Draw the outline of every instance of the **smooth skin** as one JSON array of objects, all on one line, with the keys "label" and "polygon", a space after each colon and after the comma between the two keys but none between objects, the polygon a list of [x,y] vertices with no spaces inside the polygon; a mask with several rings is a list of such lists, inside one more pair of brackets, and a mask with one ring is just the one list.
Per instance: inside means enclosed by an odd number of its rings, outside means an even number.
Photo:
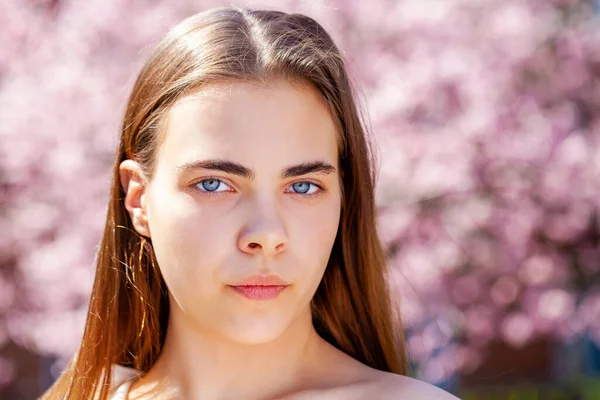
[{"label": "smooth skin", "polygon": [[[310,302],[324,273],[339,225],[341,196],[336,128],[327,107],[315,90],[305,84],[278,81],[266,87],[244,83],[212,84],[178,101],[169,111],[165,121],[154,176],[149,181],[135,161],[127,160],[120,165],[121,182],[126,193],[125,206],[138,233],[152,239],[157,260],[169,290],[171,310],[165,345],[155,365],[130,390],[128,399],[392,399],[456,399],[444,391],[415,379],[379,371],[360,363],[323,340],[316,332],[311,321]],[[250,300],[231,289],[232,285],[253,274],[275,274],[291,284],[274,300]]]}]

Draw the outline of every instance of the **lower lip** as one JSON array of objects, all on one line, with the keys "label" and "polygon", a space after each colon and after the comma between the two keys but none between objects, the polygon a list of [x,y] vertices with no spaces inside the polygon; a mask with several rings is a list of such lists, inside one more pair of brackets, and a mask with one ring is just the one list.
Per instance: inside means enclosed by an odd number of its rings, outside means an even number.
[{"label": "lower lip", "polygon": [[247,298],[251,300],[270,300],[274,299],[278,296],[280,292],[284,290],[288,286],[231,286],[233,290],[234,290]]}]

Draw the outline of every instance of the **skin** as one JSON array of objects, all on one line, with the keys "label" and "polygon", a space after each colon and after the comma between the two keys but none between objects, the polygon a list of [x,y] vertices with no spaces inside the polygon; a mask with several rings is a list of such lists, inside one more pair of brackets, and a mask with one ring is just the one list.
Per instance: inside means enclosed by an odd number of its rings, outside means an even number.
[{"label": "skin", "polygon": [[[177,102],[169,111],[164,126],[165,133],[159,148],[155,175],[149,180],[135,161],[126,159],[121,165],[121,182],[126,193],[125,206],[138,233],[152,239],[158,263],[169,290],[171,309],[165,345],[157,362],[130,390],[128,399],[236,399],[366,398],[375,395],[379,398],[397,398],[400,393],[416,398],[453,398],[437,388],[409,378],[375,370],[357,361],[335,348],[318,336],[311,322],[310,302],[324,273],[339,225],[341,201],[336,128],[327,107],[314,90],[303,84],[279,81],[267,87],[240,83],[209,85]],[[228,287],[253,274],[275,274],[291,284],[274,299],[261,301],[250,300]],[[244,176],[228,171],[198,168],[197,161],[230,160],[249,169],[253,176]],[[328,167],[285,177],[281,174],[291,166],[317,162]]]}]

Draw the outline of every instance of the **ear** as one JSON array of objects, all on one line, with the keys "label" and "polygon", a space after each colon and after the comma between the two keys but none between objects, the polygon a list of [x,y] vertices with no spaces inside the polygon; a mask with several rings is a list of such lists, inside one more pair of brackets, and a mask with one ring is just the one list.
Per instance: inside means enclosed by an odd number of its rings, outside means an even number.
[{"label": "ear", "polygon": [[148,223],[146,195],[147,183],[146,179],[140,164],[133,160],[128,160],[123,161],[120,165],[120,182],[126,195],[124,201],[125,207],[129,213],[133,226],[138,233],[149,238],[151,237]]}]

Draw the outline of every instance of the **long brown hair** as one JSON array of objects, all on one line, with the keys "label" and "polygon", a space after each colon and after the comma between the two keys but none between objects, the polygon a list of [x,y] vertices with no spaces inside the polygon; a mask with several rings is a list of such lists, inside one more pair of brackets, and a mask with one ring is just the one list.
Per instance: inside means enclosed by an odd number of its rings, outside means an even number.
[{"label": "long brown hair", "polygon": [[339,162],[343,194],[340,224],[325,274],[311,304],[314,325],[321,336],[342,351],[369,366],[384,371],[406,374],[406,358],[402,323],[392,306],[386,281],[385,258],[377,232],[374,198],[375,176],[373,158],[343,59],[331,38],[317,22],[305,15],[231,7],[211,9],[188,18],[172,29],[158,45],[138,76],[129,99],[120,136],[104,233],[97,258],[96,272],[83,339],[76,355],[55,383],[44,395],[43,399],[105,399],[108,393],[111,364],[117,364],[147,372],[157,360],[165,338],[169,309],[167,289],[154,255],[152,241],[136,233],[124,204],[125,193],[120,185],[119,166],[123,160],[134,159],[141,164],[147,176],[153,176],[163,117],[176,100],[208,83],[237,81],[263,83],[277,79],[305,82],[315,88],[328,106],[339,131]]}]

